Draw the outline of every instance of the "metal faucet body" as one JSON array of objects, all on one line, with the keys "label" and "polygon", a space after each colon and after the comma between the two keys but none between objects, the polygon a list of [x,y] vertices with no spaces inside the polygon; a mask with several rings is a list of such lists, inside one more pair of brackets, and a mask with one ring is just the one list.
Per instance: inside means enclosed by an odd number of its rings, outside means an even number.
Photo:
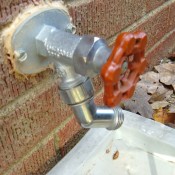
[{"label": "metal faucet body", "polygon": [[[97,106],[94,102],[94,91],[91,78],[100,73],[102,67],[106,62],[111,52],[111,50],[103,39],[96,37],[86,35],[84,36],[79,36],[74,34],[75,28],[72,24],[68,14],[61,10],[53,9],[48,9],[35,14],[21,24],[14,34],[12,40],[12,47],[15,54],[15,65],[18,72],[26,75],[38,73],[45,69],[48,65],[53,64],[58,75],[60,94],[64,102],[72,107],[74,113],[82,127],[91,128],[103,127],[111,130],[119,128],[122,125],[124,118],[122,111],[119,107],[111,108],[104,106]],[[28,42],[24,44],[24,40]]]},{"label": "metal faucet body", "polygon": [[90,78],[94,77],[95,75],[99,74],[102,66],[106,61],[110,55],[111,51],[104,40],[97,37],[89,36],[83,36],[81,37],[77,35],[59,30],[51,26],[47,26],[45,25],[37,36],[36,39],[36,45],[38,52],[38,54],[43,56],[48,59],[52,59],[55,64],[56,70],[59,75],[59,84],[60,94],[65,103],[71,106],[76,117],[81,125],[86,128],[95,128],[99,127],[106,128],[111,130],[116,129],[120,127],[123,121],[123,115],[121,109],[118,107],[115,108],[101,107],[96,106],[94,102],[94,92],[92,83]]}]

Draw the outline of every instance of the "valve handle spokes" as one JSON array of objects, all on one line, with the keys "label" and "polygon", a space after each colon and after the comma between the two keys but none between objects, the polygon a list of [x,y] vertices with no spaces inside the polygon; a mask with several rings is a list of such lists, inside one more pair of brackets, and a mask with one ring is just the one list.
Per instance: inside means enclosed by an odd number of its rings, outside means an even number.
[{"label": "valve handle spokes", "polygon": [[[126,32],[125,33],[121,33],[117,38],[113,49],[112,52],[107,61],[103,66],[101,72],[101,76],[104,82],[104,104],[110,107],[113,107],[117,105],[123,100],[131,98],[134,92],[136,84],[139,79],[140,73],[141,75],[144,71],[147,65],[147,61],[144,55],[147,41],[147,37],[145,33],[143,32],[136,32],[132,33]],[[123,73],[122,67],[124,63],[126,63],[127,61],[127,70]]]}]

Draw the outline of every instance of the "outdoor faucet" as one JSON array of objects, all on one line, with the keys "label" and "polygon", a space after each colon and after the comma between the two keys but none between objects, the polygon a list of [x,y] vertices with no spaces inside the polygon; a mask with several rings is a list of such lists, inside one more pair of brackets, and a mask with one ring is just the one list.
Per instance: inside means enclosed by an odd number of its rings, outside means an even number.
[{"label": "outdoor faucet", "polygon": [[[123,100],[130,98],[133,94],[137,82],[140,74],[144,71],[147,62],[144,55],[147,38],[145,32],[136,32],[132,33],[126,32],[120,34],[117,38],[113,48],[108,47],[107,43],[102,38],[87,35],[81,36],[75,34],[75,29],[67,12],[61,9],[52,8],[48,8],[31,15],[30,17],[21,22],[15,31],[11,39],[11,47],[13,55],[13,65],[18,73],[25,75],[29,75],[38,73],[53,65],[54,65],[58,77],[60,94],[64,102],[72,107],[74,113],[81,125],[86,128],[95,128],[100,127],[112,130],[119,128],[122,125],[124,117],[121,107],[115,107]],[[100,74],[104,84],[104,106],[100,107],[94,103],[94,92],[91,78],[99,74]]]}]

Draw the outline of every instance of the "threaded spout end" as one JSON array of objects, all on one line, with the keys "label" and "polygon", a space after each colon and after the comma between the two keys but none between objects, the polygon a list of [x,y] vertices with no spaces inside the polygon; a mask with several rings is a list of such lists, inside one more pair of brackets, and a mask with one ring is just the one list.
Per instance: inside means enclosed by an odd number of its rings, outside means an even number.
[{"label": "threaded spout end", "polygon": [[111,130],[115,130],[119,128],[120,128],[124,121],[124,114],[121,108],[120,107],[116,107],[114,108],[113,109],[114,113],[114,117],[113,124],[108,128],[106,129]]}]

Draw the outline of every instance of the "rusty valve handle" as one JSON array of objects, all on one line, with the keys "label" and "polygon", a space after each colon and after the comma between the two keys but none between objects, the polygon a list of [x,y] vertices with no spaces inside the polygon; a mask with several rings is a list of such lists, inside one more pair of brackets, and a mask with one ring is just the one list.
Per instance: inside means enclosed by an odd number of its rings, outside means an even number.
[{"label": "rusty valve handle", "polygon": [[[132,33],[124,32],[126,33],[121,33],[117,38],[113,49],[112,52],[107,61],[103,66],[101,72],[101,76],[104,82],[104,104],[110,107],[113,107],[117,105],[123,100],[125,100],[131,98],[134,92],[136,84],[139,79],[139,75],[143,73],[147,65],[147,61],[144,56],[146,44],[147,42],[147,37],[145,33],[143,32],[136,32]],[[124,62],[128,63],[127,69],[123,74],[122,67],[122,66]]]}]

